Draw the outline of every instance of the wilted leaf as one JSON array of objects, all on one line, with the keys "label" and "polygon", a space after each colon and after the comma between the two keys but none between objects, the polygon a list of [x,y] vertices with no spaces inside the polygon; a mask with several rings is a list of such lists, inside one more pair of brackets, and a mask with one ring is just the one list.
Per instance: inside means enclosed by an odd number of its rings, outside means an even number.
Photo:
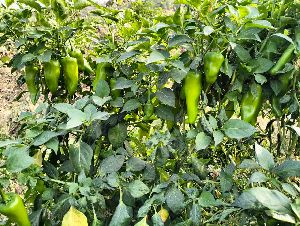
[{"label": "wilted leaf", "polygon": [[71,206],[70,210],[66,213],[64,217],[63,216],[62,226],[88,226],[88,224],[86,216],[84,214],[73,207]]}]

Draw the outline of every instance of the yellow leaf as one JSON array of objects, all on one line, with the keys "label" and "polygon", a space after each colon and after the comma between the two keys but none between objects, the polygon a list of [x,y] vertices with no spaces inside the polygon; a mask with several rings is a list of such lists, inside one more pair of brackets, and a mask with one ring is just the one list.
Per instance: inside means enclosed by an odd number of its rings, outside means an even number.
[{"label": "yellow leaf", "polygon": [[33,157],[35,161],[35,164],[41,167],[42,165],[43,158],[42,155],[42,151],[40,150],[37,152],[36,153]]},{"label": "yellow leaf", "polygon": [[169,214],[168,210],[167,210],[163,208],[161,208],[161,210],[157,213],[159,214],[161,218],[164,223],[166,222],[169,216]]},{"label": "yellow leaf", "polygon": [[62,226],[88,226],[87,219],[85,215],[84,214],[73,207],[71,206],[68,212],[64,215],[62,223]]}]

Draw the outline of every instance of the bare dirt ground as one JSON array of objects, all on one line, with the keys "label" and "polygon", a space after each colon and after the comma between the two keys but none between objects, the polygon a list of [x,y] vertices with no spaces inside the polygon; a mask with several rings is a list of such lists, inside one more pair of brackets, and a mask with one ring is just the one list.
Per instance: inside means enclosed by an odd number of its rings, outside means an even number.
[{"label": "bare dirt ground", "polygon": [[19,76],[16,72],[12,74],[10,68],[5,67],[0,65],[0,137],[8,134],[14,130],[14,124],[20,112],[34,109],[34,106],[30,102],[29,97],[27,93],[23,94],[23,95],[19,101],[14,100],[25,88],[24,86],[18,87],[17,80]]}]

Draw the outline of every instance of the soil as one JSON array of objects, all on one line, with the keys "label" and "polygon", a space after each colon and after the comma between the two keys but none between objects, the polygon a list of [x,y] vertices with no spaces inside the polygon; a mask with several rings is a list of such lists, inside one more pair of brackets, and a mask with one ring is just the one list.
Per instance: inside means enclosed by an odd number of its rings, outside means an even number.
[{"label": "soil", "polygon": [[17,73],[11,73],[10,68],[0,65],[0,107],[0,137],[5,136],[14,132],[15,127],[17,118],[19,114],[23,111],[33,110],[34,106],[30,102],[28,93],[24,93],[19,100],[15,100],[22,91],[26,90],[25,84],[21,87],[18,86],[17,81],[19,74]]}]

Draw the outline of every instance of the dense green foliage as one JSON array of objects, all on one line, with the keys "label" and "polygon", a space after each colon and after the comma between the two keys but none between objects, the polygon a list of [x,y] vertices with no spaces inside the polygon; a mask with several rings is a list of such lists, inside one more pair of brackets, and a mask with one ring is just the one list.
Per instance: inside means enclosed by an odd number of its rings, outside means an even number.
[{"label": "dense green foliage", "polygon": [[[140,0],[130,3],[103,7],[90,0],[85,1],[43,0],[18,0],[18,8],[3,7],[0,12],[0,43],[16,53],[7,65],[14,71],[28,72],[28,68],[35,68],[30,78],[26,72],[19,80],[26,82],[33,102],[40,100],[35,112],[23,112],[18,119],[19,129],[14,138],[0,142],[1,155],[4,160],[0,185],[8,190],[9,180],[15,180],[27,189],[24,196],[32,225],[60,225],[65,214],[72,206],[84,213],[90,225],[107,225],[111,226],[130,225],[256,225],[299,224],[300,220],[300,161],[296,160],[299,155],[300,115],[299,55],[300,51],[300,4],[298,0],[251,1],[177,0],[171,9],[163,8],[158,4]],[[57,62],[58,67],[53,71],[46,67],[52,62]],[[52,72],[54,81],[49,82]],[[261,119],[267,126],[257,122]]]}]

